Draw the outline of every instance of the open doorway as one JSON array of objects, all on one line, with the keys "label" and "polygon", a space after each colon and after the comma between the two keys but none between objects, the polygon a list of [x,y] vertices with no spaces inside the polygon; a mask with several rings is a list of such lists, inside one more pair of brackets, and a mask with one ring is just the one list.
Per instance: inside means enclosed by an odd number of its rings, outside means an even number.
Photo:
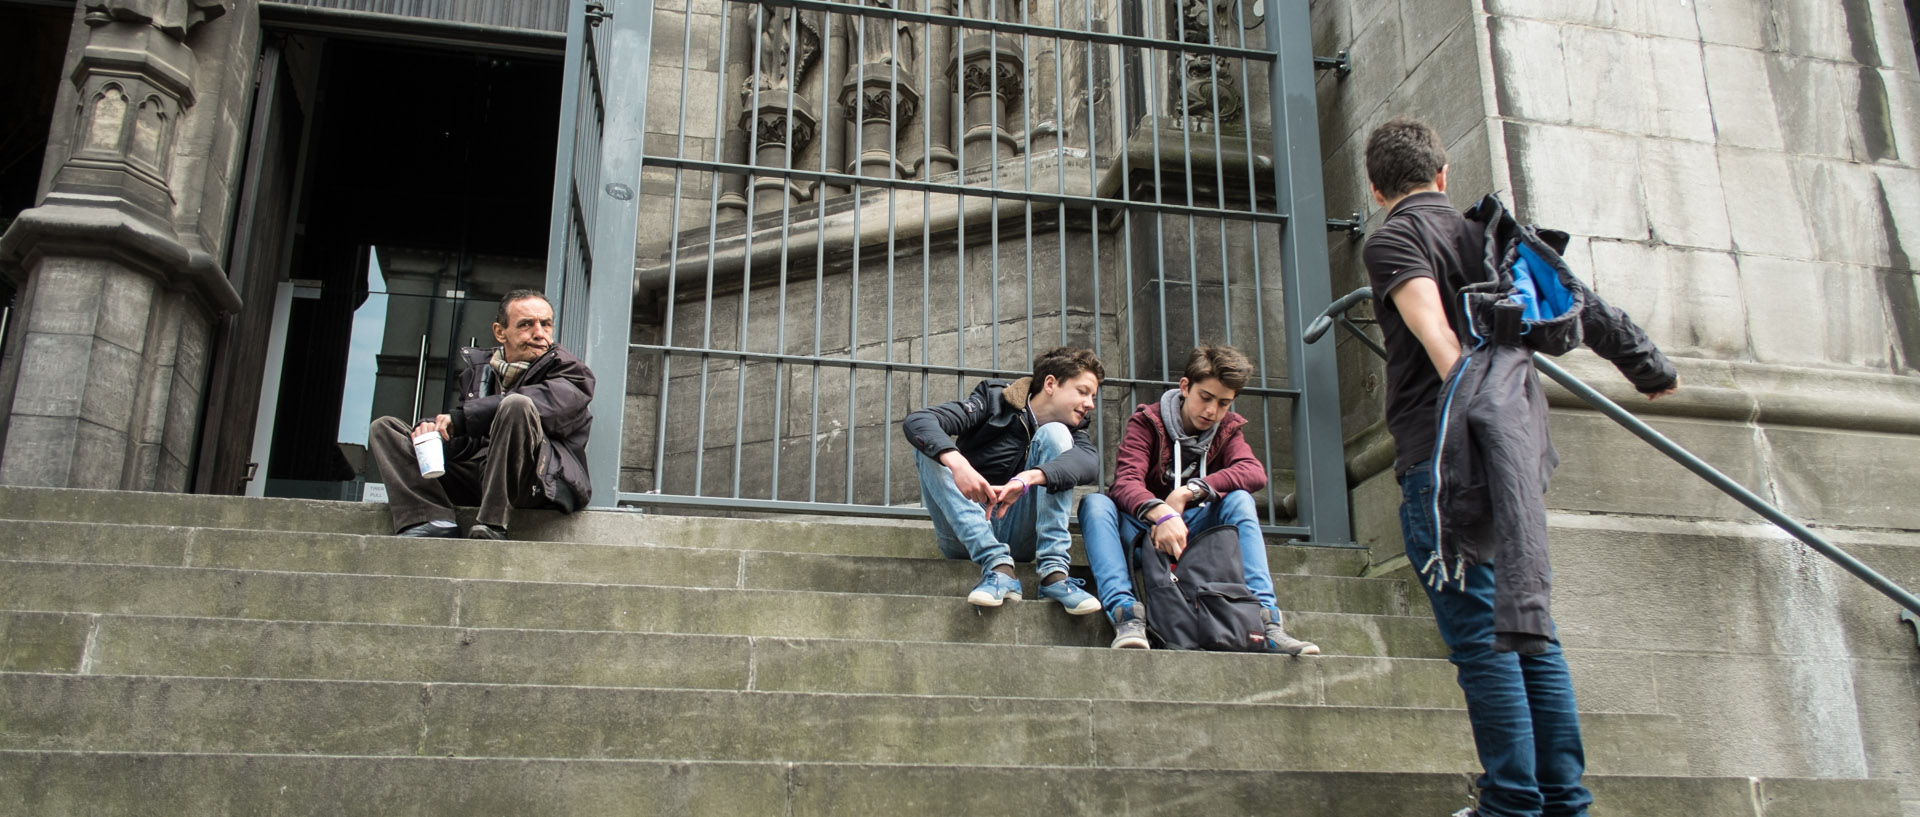
[{"label": "open doorway", "polygon": [[287,71],[308,94],[298,200],[277,322],[285,352],[265,366],[270,410],[256,421],[272,425],[262,484],[248,491],[268,495],[357,500],[378,476],[364,456],[368,420],[388,413],[408,419],[440,413],[449,405],[460,346],[491,343],[490,326],[498,299],[511,289],[543,287],[561,81],[558,58],[464,52],[336,37],[301,35],[286,40]]}]

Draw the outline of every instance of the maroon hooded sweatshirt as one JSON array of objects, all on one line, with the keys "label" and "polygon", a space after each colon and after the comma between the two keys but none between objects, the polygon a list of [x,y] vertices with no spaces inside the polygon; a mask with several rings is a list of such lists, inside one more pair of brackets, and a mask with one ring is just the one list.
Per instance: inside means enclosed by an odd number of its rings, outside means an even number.
[{"label": "maroon hooded sweatshirt", "polygon": [[[1160,502],[1176,487],[1169,478],[1173,443],[1163,423],[1158,402],[1139,404],[1128,419],[1117,454],[1114,478],[1106,493],[1119,509],[1143,519],[1142,513]],[[1266,468],[1254,455],[1242,432],[1247,420],[1237,413],[1227,412],[1207,453],[1204,478],[1216,498],[1234,490],[1257,492],[1266,486],[1268,479]]]}]

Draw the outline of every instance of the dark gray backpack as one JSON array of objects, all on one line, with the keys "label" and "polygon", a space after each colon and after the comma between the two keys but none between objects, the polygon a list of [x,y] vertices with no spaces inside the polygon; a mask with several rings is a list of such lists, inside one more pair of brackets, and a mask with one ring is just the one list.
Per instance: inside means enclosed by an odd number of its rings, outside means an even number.
[{"label": "dark gray backpack", "polygon": [[1189,536],[1187,546],[1177,564],[1166,554],[1153,547],[1148,530],[1133,541],[1134,590],[1144,609],[1149,637],[1159,648],[1257,652],[1265,650],[1265,635],[1260,606],[1244,583],[1237,528],[1222,524]]}]

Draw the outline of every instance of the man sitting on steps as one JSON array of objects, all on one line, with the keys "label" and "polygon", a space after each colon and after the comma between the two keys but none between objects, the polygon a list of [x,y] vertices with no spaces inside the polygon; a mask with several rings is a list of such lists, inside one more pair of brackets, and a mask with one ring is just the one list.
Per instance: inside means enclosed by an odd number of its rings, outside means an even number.
[{"label": "man sitting on steps", "polygon": [[1247,420],[1229,409],[1253,368],[1245,355],[1230,346],[1204,346],[1191,351],[1179,388],[1166,391],[1158,402],[1139,405],[1127,421],[1118,452],[1114,480],[1106,494],[1090,494],[1081,501],[1079,521],[1101,602],[1115,625],[1114,648],[1149,648],[1145,622],[1130,581],[1128,547],[1142,531],[1151,531],[1151,545],[1177,560],[1186,546],[1189,533],[1222,524],[1238,528],[1243,582],[1262,607],[1267,651],[1292,655],[1320,653],[1318,646],[1287,635],[1275,597],[1253,493],[1267,485],[1267,469],[1253,454],[1241,431]]},{"label": "man sitting on steps", "polygon": [[950,559],[969,558],[982,569],[982,579],[966,598],[975,606],[994,607],[1022,597],[1023,588],[1012,572],[1014,561],[1036,560],[1041,595],[1061,602],[1071,614],[1084,615],[1100,610],[1100,602],[1082,589],[1080,579],[1067,578],[1069,545],[1068,514],[1074,487],[1099,479],[1099,458],[1086,432],[1105,371],[1091,350],[1057,346],[1037,356],[1032,376],[1011,381],[992,379],[981,382],[966,399],[930,406],[909,414],[902,425],[906,438],[914,446],[923,504],[932,518],[939,550]]},{"label": "man sitting on steps", "polygon": [[[551,304],[538,292],[521,288],[502,297],[491,331],[500,347],[462,350],[469,366],[458,376],[458,404],[448,413],[411,425],[395,417],[382,417],[371,424],[368,449],[386,485],[396,535],[412,537],[454,537],[454,503],[479,505],[477,522],[467,533],[471,539],[506,539],[510,508],[550,508],[572,513],[591,498],[584,450],[593,423],[589,407],[596,379],[584,363],[554,343],[554,318]],[[422,476],[411,438],[432,432],[443,440],[445,473],[435,479]]]}]

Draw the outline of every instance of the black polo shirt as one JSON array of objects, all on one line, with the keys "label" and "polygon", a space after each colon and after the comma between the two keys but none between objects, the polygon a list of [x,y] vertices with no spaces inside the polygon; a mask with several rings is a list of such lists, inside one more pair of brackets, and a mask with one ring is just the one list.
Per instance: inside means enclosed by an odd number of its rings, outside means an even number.
[{"label": "black polo shirt", "polygon": [[1484,278],[1484,231],[1466,221],[1442,192],[1423,192],[1408,196],[1395,206],[1381,227],[1368,236],[1363,254],[1387,351],[1386,417],[1396,448],[1395,468],[1397,476],[1432,457],[1438,429],[1437,401],[1442,381],[1427,352],[1390,299],[1396,287],[1415,277],[1435,278],[1456,336],[1465,334],[1459,288]]}]

